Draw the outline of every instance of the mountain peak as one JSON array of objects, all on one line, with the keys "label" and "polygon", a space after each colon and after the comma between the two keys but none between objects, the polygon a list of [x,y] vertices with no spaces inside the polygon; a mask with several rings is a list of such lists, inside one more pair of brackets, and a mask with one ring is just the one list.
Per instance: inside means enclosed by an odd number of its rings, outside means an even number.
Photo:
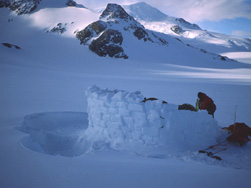
[{"label": "mountain peak", "polygon": [[154,21],[158,21],[167,19],[168,16],[163,13],[157,9],[148,4],[144,2],[140,2],[135,4],[127,5],[123,6],[128,13],[129,11],[129,14],[138,20]]},{"label": "mountain peak", "polygon": [[[139,23],[123,9],[120,5],[114,4],[108,4],[106,8],[102,13],[98,21],[92,23],[82,30],[76,33],[76,37],[79,39],[81,44],[89,46],[89,49],[98,55],[103,57],[107,56],[118,58],[122,58],[127,59],[128,57],[124,50],[128,48],[128,38],[130,38],[129,40],[133,40],[137,39],[145,42],[156,43],[160,45],[167,45],[168,43],[163,39],[159,37],[153,33],[148,31]],[[124,38],[125,34],[127,37]]]},{"label": "mountain peak", "polygon": [[116,19],[130,20],[134,20],[134,18],[127,13],[120,5],[116,4],[109,3],[106,8],[102,13],[100,16],[100,19],[106,18],[107,20]]},{"label": "mountain peak", "polygon": [[128,13],[134,18],[138,21],[151,22],[162,22],[175,25],[180,25],[178,26],[192,29],[196,29],[200,30],[201,29],[198,25],[194,24],[188,22],[182,18],[176,18],[165,14],[159,10],[144,2],[140,2],[134,4],[123,6]]}]

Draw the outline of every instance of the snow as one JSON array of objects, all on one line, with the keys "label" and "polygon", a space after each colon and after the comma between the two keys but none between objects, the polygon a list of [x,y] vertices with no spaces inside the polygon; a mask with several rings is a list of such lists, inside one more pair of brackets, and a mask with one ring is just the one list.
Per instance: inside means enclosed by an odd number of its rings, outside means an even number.
[{"label": "snow", "polygon": [[[233,61],[221,61],[211,54],[205,54],[180,42],[174,38],[158,33],[168,41],[168,47],[132,39],[128,33],[125,38],[129,60],[121,60],[107,57],[102,58],[89,51],[87,47],[80,45],[72,32],[76,29],[80,30],[93,21],[98,20],[99,16],[85,8],[56,6],[58,2],[48,8],[44,5],[50,1],[42,1],[40,9],[29,15],[16,16],[7,9],[0,9],[0,43],[7,42],[21,47],[21,49],[7,48],[0,44],[0,106],[0,183],[1,187],[141,187],[220,187],[250,187],[251,151],[250,142],[242,147],[232,145],[225,151],[218,154],[223,160],[219,161],[198,153],[199,149],[224,139],[226,134],[219,129],[234,123],[234,109],[237,104],[237,121],[251,125],[250,112],[250,64]],[[177,111],[176,106],[185,103],[194,104],[199,91],[207,93],[216,103],[217,109],[214,119],[205,112]],[[85,135],[92,129],[98,132],[103,126],[95,127],[106,120],[117,122],[122,118],[126,120],[112,129],[131,137],[135,136],[134,140],[121,137],[116,140],[109,137],[118,135],[109,131],[105,134]],[[49,26],[56,26],[58,22],[75,24],[67,24],[67,32],[62,34],[46,33],[47,22],[32,22],[39,17],[47,19]],[[97,105],[103,105],[104,109],[97,108],[96,113],[101,114],[103,110],[110,110],[103,119],[91,120],[94,127],[89,126],[90,117],[95,116],[90,112]],[[164,114],[160,111],[161,100],[167,101],[170,106]],[[162,137],[157,136],[156,122],[164,123],[167,128],[161,128]],[[124,126],[137,119],[139,123],[132,123],[132,132],[121,131]],[[157,97],[160,101],[141,103],[142,97]],[[139,116],[132,116],[134,119],[125,118],[127,113],[133,113],[134,109],[143,113]],[[111,102],[116,102],[118,112],[114,117]],[[134,125],[141,126],[141,130],[136,134]],[[57,20],[48,19],[54,11]],[[90,92],[90,85],[98,86],[95,91]],[[157,120],[160,113],[169,118]],[[239,61],[245,54],[238,51]],[[197,45],[205,45],[198,40]],[[80,19],[75,12],[81,13]],[[95,98],[88,94],[96,94]],[[65,15],[60,11],[65,9]],[[214,48],[220,52],[220,48]],[[145,118],[145,124],[141,122]],[[231,48],[228,52],[233,52]]]},{"label": "snow", "polygon": [[81,133],[88,127],[88,121],[86,113],[68,112],[58,112],[50,113],[39,113],[25,116],[24,121],[20,130],[25,132],[29,134],[29,136],[22,139],[20,143],[24,147],[31,149],[35,151],[39,151],[44,153],[56,155],[58,154],[64,156],[77,156],[83,154],[85,150],[83,138]]},{"label": "snow", "polygon": [[[99,142],[109,143],[113,149],[123,150],[124,145],[129,145],[133,142],[142,144],[141,149],[149,146],[166,148],[170,146],[177,148],[186,146],[188,148],[195,147],[202,148],[214,143],[216,143],[221,129],[217,124],[217,122],[205,112],[198,113],[187,111],[178,111],[178,106],[173,104],[167,104],[160,100],[142,102],[144,99],[143,95],[139,92],[131,92],[115,90],[103,90],[94,85],[87,90],[88,111],[89,126],[86,137],[93,137],[89,139]],[[196,140],[200,140],[199,144]],[[130,149],[131,153],[134,149]],[[137,149],[139,151],[139,145]]]},{"label": "snow", "polygon": [[[176,37],[180,39],[185,43],[210,52],[217,53],[237,52],[241,51],[246,52],[250,52],[251,47],[251,43],[250,39],[246,38],[240,38],[213,32],[201,29],[200,27],[195,24],[190,23],[181,18],[176,18],[165,14],[145,3],[135,3],[137,4],[127,5],[123,7],[146,28],[154,31],[167,34]],[[171,27],[177,25],[182,28],[182,32],[179,34],[174,33],[171,29]]]},{"label": "snow", "polygon": [[238,61],[246,63],[251,64],[251,60],[250,62],[251,56],[251,52],[226,52],[228,53],[223,53],[220,55],[226,56],[230,58],[238,60]]}]

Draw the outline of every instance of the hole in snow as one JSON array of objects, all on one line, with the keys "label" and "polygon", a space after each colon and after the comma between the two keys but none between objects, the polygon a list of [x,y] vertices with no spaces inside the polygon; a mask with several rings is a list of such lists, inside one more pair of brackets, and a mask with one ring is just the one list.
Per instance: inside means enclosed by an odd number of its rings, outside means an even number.
[{"label": "hole in snow", "polygon": [[84,136],[83,132],[84,133],[88,126],[88,114],[80,112],[48,112],[42,113],[33,114],[25,116],[21,129],[23,131],[30,135],[24,138],[20,142],[22,146],[31,150],[44,153],[53,155],[72,156],[78,156],[82,154],[86,151],[86,145]]}]

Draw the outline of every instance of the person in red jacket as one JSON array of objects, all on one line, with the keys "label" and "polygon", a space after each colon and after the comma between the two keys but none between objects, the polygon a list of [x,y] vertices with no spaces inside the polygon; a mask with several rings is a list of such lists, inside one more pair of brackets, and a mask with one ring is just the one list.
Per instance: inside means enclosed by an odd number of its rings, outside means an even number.
[{"label": "person in red jacket", "polygon": [[215,105],[213,100],[204,93],[200,92],[198,94],[198,109],[203,110],[207,110],[208,112],[208,114],[212,115],[214,118],[214,113],[216,110],[216,105]]}]

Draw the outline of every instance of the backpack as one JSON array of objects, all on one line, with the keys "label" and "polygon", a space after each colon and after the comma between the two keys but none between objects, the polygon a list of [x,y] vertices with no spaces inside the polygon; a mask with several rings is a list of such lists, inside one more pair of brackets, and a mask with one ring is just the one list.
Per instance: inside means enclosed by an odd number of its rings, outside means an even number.
[{"label": "backpack", "polygon": [[251,128],[244,123],[237,123],[233,124],[228,127],[223,128],[223,129],[228,130],[231,134],[231,135],[227,137],[227,140],[231,142],[238,143],[241,145],[243,145],[249,141],[250,141],[249,136],[251,136]]}]

